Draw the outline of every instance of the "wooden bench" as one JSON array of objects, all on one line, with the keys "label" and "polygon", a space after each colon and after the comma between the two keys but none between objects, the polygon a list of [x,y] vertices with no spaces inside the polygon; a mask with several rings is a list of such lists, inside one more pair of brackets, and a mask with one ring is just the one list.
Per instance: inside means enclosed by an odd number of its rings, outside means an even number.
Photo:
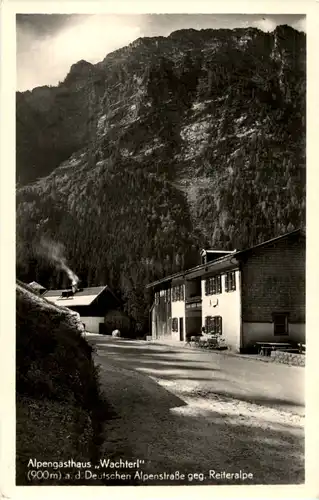
[{"label": "wooden bench", "polygon": [[191,347],[192,343],[194,346],[209,349],[219,349],[219,348],[223,349],[227,348],[226,346],[225,339],[219,335],[217,334],[212,334],[210,335],[204,334],[200,335],[196,335],[190,336],[187,340],[185,345],[190,345]]},{"label": "wooden bench", "polygon": [[268,356],[270,356],[272,351],[277,350],[286,350],[293,347],[290,343],[272,342],[256,342],[255,345],[258,351],[258,354]]},{"label": "wooden bench", "polygon": [[225,348],[226,346],[224,338],[222,337],[218,334],[213,334],[211,335],[205,335],[199,339],[199,343],[200,347],[203,347],[209,349],[214,349]]},{"label": "wooden bench", "polygon": [[197,335],[194,335],[190,336],[188,340],[187,339],[186,344],[191,345],[193,342],[193,344],[199,347],[207,347],[212,346],[217,344],[217,336],[213,336],[204,334],[200,335],[201,334]]}]

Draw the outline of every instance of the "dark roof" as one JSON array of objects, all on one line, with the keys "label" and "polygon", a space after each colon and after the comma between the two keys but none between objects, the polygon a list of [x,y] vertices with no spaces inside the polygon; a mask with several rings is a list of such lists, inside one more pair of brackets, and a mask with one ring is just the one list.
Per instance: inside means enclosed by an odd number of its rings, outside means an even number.
[{"label": "dark roof", "polygon": [[303,237],[305,237],[305,232],[304,230],[300,228],[276,237],[271,239],[243,250],[239,251],[238,251],[233,255],[239,255],[244,253],[249,252],[257,248],[271,244],[278,241],[279,240],[295,235],[299,234]]},{"label": "dark roof", "polygon": [[234,258],[235,254],[233,253],[232,253],[214,260],[215,261],[208,262],[204,264],[201,264],[195,267],[191,268],[187,270],[181,271],[172,275],[163,278],[147,285],[146,288],[150,288],[166,281],[170,281],[177,278],[186,276],[186,275],[203,270],[207,269],[205,268],[210,268],[220,263],[229,262]]},{"label": "dark roof", "polygon": [[192,273],[213,268],[214,267],[222,267],[223,263],[228,264],[238,265],[239,261],[234,259],[257,248],[271,244],[285,238],[295,235],[299,234],[305,238],[305,231],[301,229],[297,229],[295,230],[284,234],[261,243],[249,248],[240,251],[236,251],[209,262],[197,266],[174,274],[163,278],[153,282],[147,285],[146,288],[151,288],[161,283],[182,277]]}]

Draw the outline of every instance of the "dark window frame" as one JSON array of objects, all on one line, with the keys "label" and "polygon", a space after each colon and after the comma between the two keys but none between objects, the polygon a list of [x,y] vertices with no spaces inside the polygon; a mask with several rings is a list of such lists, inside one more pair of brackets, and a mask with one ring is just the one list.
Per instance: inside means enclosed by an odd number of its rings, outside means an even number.
[{"label": "dark window frame", "polygon": [[178,318],[172,318],[172,331],[174,332],[178,332]]},{"label": "dark window frame", "polygon": [[170,289],[165,289],[164,294],[164,302],[166,303],[170,303],[171,299],[171,293]]},{"label": "dark window frame", "polygon": [[236,271],[230,271],[225,274],[225,291],[228,293],[236,290]]},{"label": "dark window frame", "polygon": [[215,335],[217,334],[222,335],[222,316],[218,315],[216,316],[206,316],[205,319],[205,331],[207,334],[211,334]]},{"label": "dark window frame", "polygon": [[289,313],[285,312],[274,312],[272,314],[273,328],[274,336],[289,336]]},{"label": "dark window frame", "polygon": [[183,301],[185,300],[185,295],[184,284],[179,284],[181,285],[176,285],[173,287],[172,288],[172,302]]},{"label": "dark window frame", "polygon": [[220,274],[207,278],[205,281],[205,294],[206,296],[210,295],[214,295],[221,294],[222,292],[222,281],[221,276]]}]

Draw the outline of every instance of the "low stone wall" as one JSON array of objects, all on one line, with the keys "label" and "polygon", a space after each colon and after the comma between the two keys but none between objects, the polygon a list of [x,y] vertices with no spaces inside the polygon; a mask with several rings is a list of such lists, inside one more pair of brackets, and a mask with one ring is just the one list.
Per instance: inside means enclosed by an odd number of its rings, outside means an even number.
[{"label": "low stone wall", "polygon": [[305,366],[305,355],[303,354],[278,351],[274,351],[270,354],[273,359],[273,360],[278,362],[292,365],[297,366]]}]

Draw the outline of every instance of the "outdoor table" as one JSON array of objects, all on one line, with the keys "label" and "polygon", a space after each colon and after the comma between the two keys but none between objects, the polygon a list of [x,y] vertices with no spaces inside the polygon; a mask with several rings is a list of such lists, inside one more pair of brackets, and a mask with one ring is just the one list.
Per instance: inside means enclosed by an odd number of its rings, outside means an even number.
[{"label": "outdoor table", "polygon": [[259,355],[263,355],[270,356],[272,350],[279,350],[283,348],[287,348],[292,347],[290,343],[274,342],[256,342],[255,345],[257,346]]}]

